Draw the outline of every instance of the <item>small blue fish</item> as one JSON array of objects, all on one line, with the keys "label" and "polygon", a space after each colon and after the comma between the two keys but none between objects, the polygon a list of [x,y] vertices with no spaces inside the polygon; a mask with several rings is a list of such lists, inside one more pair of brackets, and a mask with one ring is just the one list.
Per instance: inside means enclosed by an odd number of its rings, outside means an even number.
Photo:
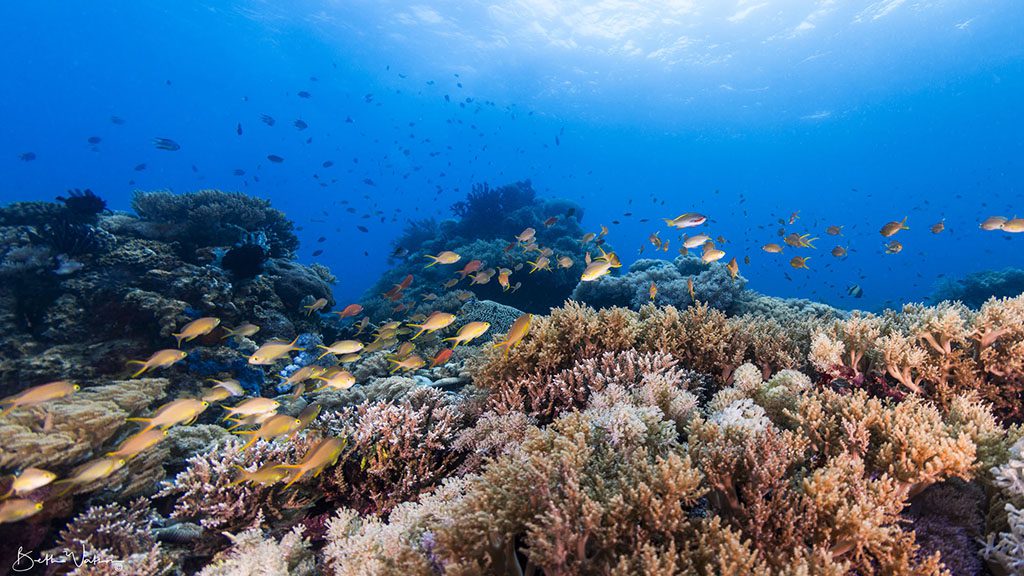
[{"label": "small blue fish", "polygon": [[161,150],[172,151],[176,151],[181,149],[180,145],[173,140],[166,138],[154,138],[153,143],[156,148]]}]

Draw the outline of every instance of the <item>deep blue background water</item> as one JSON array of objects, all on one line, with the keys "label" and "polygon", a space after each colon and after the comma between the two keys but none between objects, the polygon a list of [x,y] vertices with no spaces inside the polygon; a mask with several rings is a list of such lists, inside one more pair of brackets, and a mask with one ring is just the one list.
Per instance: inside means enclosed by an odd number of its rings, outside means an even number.
[{"label": "deep blue background water", "polygon": [[[498,185],[528,177],[542,194],[575,199],[586,206],[585,228],[611,227],[610,239],[628,264],[655,229],[672,237],[658,219],[696,210],[712,217],[711,236],[725,235],[728,255],[752,258],[740,271],[762,292],[869,308],[927,297],[939,277],[1024,263],[1024,237],[978,230],[977,223],[991,214],[1024,215],[1024,3],[1005,0],[984,2],[818,1],[594,3],[546,0],[411,3],[355,1],[329,2],[96,2],[4,3],[0,8],[0,111],[0,202],[52,198],[70,188],[93,188],[116,209],[128,209],[132,190],[235,189],[270,199],[302,227],[300,259],[323,261],[338,275],[339,304],[356,299],[386,267],[390,245],[407,218],[448,215],[447,207],[478,181]],[[760,245],[776,241],[777,220],[798,211],[801,217],[791,230],[822,236],[806,270],[790,269],[789,257],[761,253]],[[902,254],[884,255],[880,225],[909,216]],[[174,153],[153,148],[153,137],[171,138],[182,146]],[[827,253],[837,242],[850,247],[850,257],[839,262]],[[845,292],[853,281],[864,287],[864,299],[853,301]],[[947,232],[934,237],[927,227],[946,217]],[[845,225],[841,239],[824,236],[829,224]],[[277,119],[273,128],[260,121],[261,113]],[[31,163],[18,159],[24,151],[37,154]]]}]

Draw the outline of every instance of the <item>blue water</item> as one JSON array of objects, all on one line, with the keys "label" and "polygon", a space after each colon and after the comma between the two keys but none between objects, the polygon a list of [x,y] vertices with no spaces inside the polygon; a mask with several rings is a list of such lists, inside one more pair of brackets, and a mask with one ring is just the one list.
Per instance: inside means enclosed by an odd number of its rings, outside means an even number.
[{"label": "blue water", "polygon": [[[1024,5],[1021,1],[765,1],[581,2],[551,0],[395,2],[349,0],[329,2],[7,2],[0,6],[0,111],[0,202],[54,198],[69,188],[92,188],[117,209],[128,209],[133,190],[233,189],[270,199],[302,227],[300,260],[324,262],[338,275],[338,303],[353,301],[386,269],[390,245],[408,218],[440,217],[478,181],[498,185],[529,178],[542,195],[575,199],[586,207],[584,228],[610,227],[609,239],[628,265],[653,230],[672,237],[659,219],[690,211],[705,212],[755,290],[871,309],[927,297],[940,278],[1011,265],[1024,266],[1021,235],[980,231],[977,223],[989,215],[1024,216]],[[778,221],[800,211],[793,229],[821,237],[805,271],[789,268],[789,256],[764,254],[758,247],[777,238]],[[884,255],[880,226],[907,216],[910,229],[898,236],[906,249],[898,255]],[[151,142],[157,137],[174,139],[180,151],[157,150]],[[853,301],[845,290],[853,282],[863,287],[864,298]],[[841,262],[828,253],[839,242],[851,253]],[[825,237],[826,225],[844,225],[843,237]],[[927,228],[944,217],[947,230],[936,237]]]}]

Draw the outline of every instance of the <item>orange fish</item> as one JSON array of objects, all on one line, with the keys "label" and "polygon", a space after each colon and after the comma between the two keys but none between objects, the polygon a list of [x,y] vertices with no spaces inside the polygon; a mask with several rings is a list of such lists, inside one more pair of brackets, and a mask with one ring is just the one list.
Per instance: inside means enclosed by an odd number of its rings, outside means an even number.
[{"label": "orange fish", "polygon": [[359,314],[363,311],[363,307],[358,304],[350,304],[344,308],[341,312],[333,312],[338,315],[340,320],[342,319],[355,316]]},{"label": "orange fish", "polygon": [[442,350],[435,356],[430,365],[430,368],[432,368],[445,363],[450,359],[453,353],[453,349],[449,348],[446,348]]},{"label": "orange fish", "polygon": [[553,216],[544,221],[544,226],[546,227],[550,227],[557,223],[558,222],[558,218],[557,216]]},{"label": "orange fish", "polygon": [[479,270],[482,265],[482,260],[476,259],[472,260],[465,265],[463,269],[456,273],[460,275],[460,279],[464,279],[468,275]]},{"label": "orange fish", "polygon": [[649,297],[651,301],[654,301],[657,295],[658,290],[657,289],[655,282],[652,281],[649,287]]}]

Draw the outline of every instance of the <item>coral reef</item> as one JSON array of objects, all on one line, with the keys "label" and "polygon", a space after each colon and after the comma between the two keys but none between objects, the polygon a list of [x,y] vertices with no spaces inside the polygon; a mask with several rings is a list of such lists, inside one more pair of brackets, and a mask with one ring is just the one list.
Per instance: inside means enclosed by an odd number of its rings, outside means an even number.
[{"label": "coral reef", "polygon": [[[537,197],[528,182],[500,188],[478,187],[453,208],[457,220],[412,222],[397,246],[396,266],[362,304],[332,315],[331,271],[290,261],[295,245],[290,223],[263,200],[211,191],[188,195],[138,194],[138,216],[108,213],[98,196],[76,191],[54,203],[17,204],[0,209],[0,397],[24,392],[0,420],[0,565],[14,563],[17,546],[46,551],[79,550],[90,562],[58,570],[75,574],[691,574],[1015,574],[1024,570],[1024,296],[988,299],[975,308],[960,303],[912,304],[876,315],[754,294],[722,266],[685,258],[637,261],[629,270],[577,286],[585,253],[610,249],[597,234],[582,235],[579,206]],[[471,322],[489,323],[489,330],[453,350],[450,336]],[[514,347],[495,347],[525,312],[534,313]],[[460,252],[462,264],[426,266],[424,254]],[[30,385],[58,380],[59,397],[31,396]],[[126,380],[128,359],[144,362],[154,373]],[[540,257],[573,261],[529,273]],[[512,274],[507,292],[489,270],[503,267]],[[476,258],[459,284],[442,287]],[[417,334],[436,310],[437,329]]]},{"label": "coral reef", "polygon": [[1024,295],[1015,298],[989,299],[975,312],[960,304],[944,302],[935,306],[907,305],[898,313],[891,311],[882,316],[859,314],[814,330],[809,358],[814,367],[827,379],[880,390],[890,395],[916,394],[931,397],[944,407],[958,394],[972,390],[991,403],[996,414],[1008,422],[1020,422],[1024,417],[1024,405],[1020,401],[1024,388]]},{"label": "coral reef", "polygon": [[214,190],[204,190],[199,192],[179,195],[166,192],[137,192],[132,201],[132,207],[142,220],[152,239],[177,242],[181,247],[180,255],[187,260],[191,259],[196,249],[209,246],[231,246],[244,240],[246,233],[263,232],[273,258],[290,258],[299,245],[291,222],[279,211],[272,209],[269,201],[240,193],[227,193]]},{"label": "coral reef", "polygon": [[972,309],[976,310],[991,298],[1002,298],[1018,296],[1024,292],[1024,269],[1018,268],[1006,268],[1002,270],[988,270],[978,272],[954,279],[948,278],[939,284],[928,300],[934,304],[938,304],[944,301],[957,301]]},{"label": "coral reef", "polygon": [[[655,302],[659,305],[669,305],[679,308],[685,308],[697,301],[706,303],[714,308],[732,313],[744,291],[746,279],[741,276],[733,279],[722,262],[705,264],[697,257],[678,256],[674,261],[650,259],[641,259],[634,262],[626,274],[619,276],[604,276],[593,282],[581,282],[572,293],[572,298],[597,308],[619,306],[638,310],[650,301],[649,288],[653,282],[658,287]],[[694,298],[690,296],[689,282],[692,282]]]},{"label": "coral reef", "polygon": [[[262,327],[261,338],[291,339],[296,333],[316,329],[320,318],[307,316],[301,306],[307,298],[332,300],[329,270],[304,267],[277,255],[289,255],[296,245],[290,222],[264,201],[237,194],[206,191],[178,196],[164,193],[138,194],[135,202],[146,218],[92,211],[102,202],[83,194],[66,198],[66,205],[45,203],[17,204],[1,209],[4,224],[0,230],[0,312],[4,337],[0,341],[0,395],[12,394],[14,383],[69,378],[89,385],[125,375],[124,363],[161,347],[172,332],[196,317],[215,314],[228,327],[250,322]],[[232,249],[235,243],[255,240],[265,241],[268,258],[257,276],[227,269],[212,251]],[[213,349],[213,354],[244,361],[244,355],[232,350],[219,332],[194,343]],[[186,382],[176,370],[170,374],[175,384]],[[238,366],[225,360],[223,372]]]},{"label": "coral reef", "polygon": [[[396,304],[411,313],[442,309],[452,313],[462,302],[451,298],[446,309],[442,304],[443,297],[420,305],[424,297],[443,295],[445,281],[461,278],[456,272],[473,260],[481,261],[481,270],[505,268],[511,271],[510,286],[518,284],[518,288],[506,289],[499,285],[496,277],[474,284],[472,277],[463,278],[453,289],[463,289],[478,298],[489,300],[525,311],[543,313],[569,297],[578,282],[585,265],[584,256],[587,251],[598,254],[595,242],[581,243],[585,232],[580,225],[584,209],[571,201],[538,198],[529,180],[497,188],[491,188],[485,184],[474,187],[465,200],[455,204],[452,209],[456,219],[439,222],[428,220],[408,222],[404,235],[396,241],[396,253],[406,254],[364,296],[362,301],[366,314],[376,321],[391,317]],[[530,261],[536,261],[539,252],[526,250],[526,245],[517,245],[516,237],[530,227],[534,230],[537,250],[550,249],[550,269],[530,273]],[[452,250],[462,257],[455,265],[425,267],[429,261],[423,256]],[[414,282],[395,301],[381,297],[411,273]],[[564,267],[555,262],[562,255],[571,258],[571,265]]]}]

